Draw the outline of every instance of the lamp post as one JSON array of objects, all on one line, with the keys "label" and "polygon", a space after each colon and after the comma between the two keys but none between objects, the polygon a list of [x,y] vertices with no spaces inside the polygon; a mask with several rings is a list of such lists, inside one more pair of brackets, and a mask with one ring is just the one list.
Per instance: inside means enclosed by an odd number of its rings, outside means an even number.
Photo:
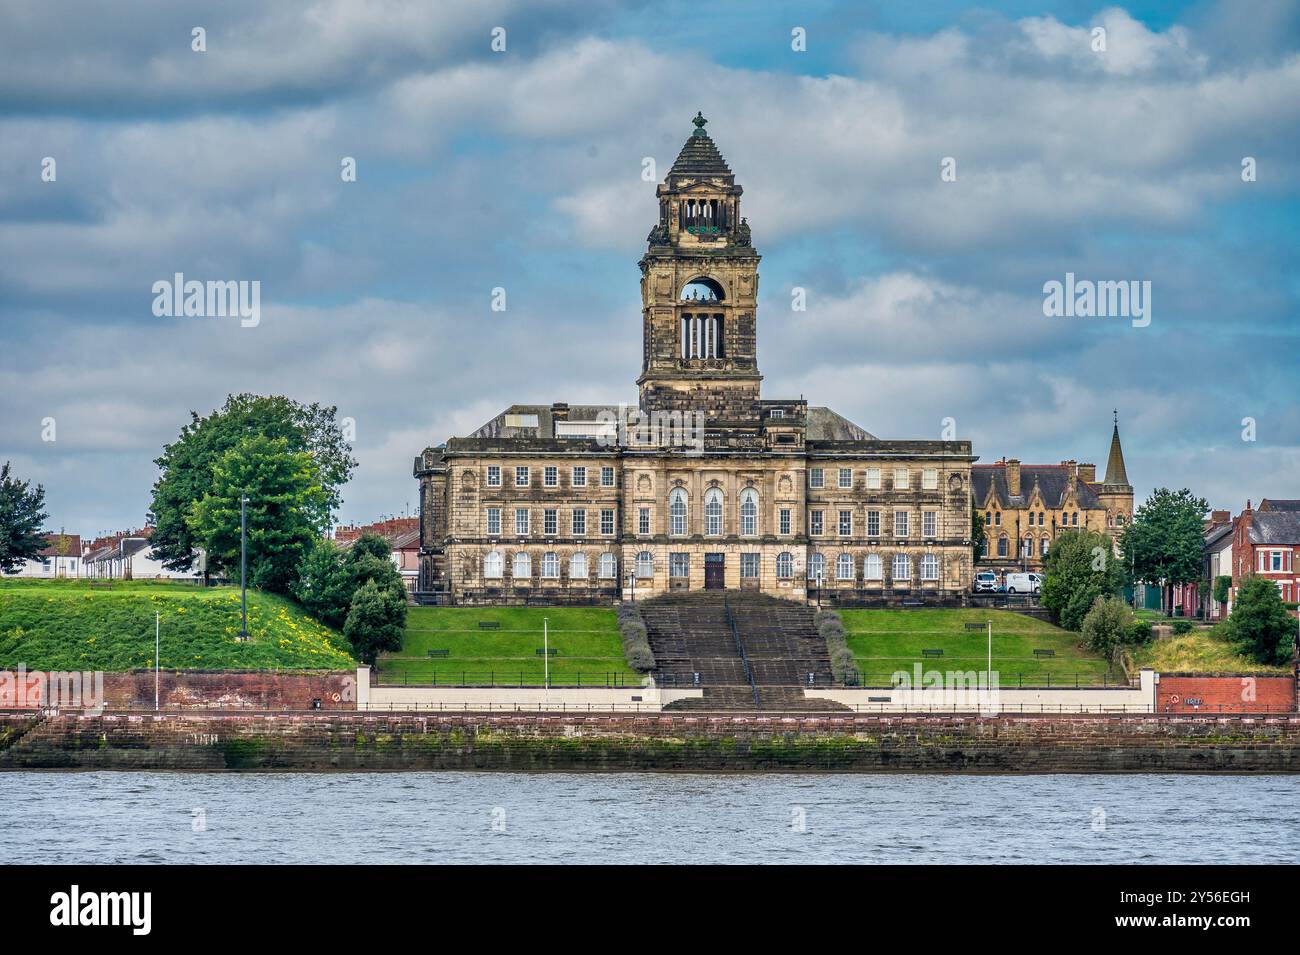
[{"label": "lamp post", "polygon": [[246,507],[248,500],[247,494],[241,493],[241,624],[240,641],[247,641],[249,637],[247,626],[246,585]]},{"label": "lamp post", "polygon": [[160,613],[156,610],[155,617],[155,711],[159,710],[159,670],[160,662],[159,658],[160,654]]},{"label": "lamp post", "polygon": [[544,617],[543,621],[544,625],[544,689],[549,691],[549,651],[548,628],[548,618]]}]

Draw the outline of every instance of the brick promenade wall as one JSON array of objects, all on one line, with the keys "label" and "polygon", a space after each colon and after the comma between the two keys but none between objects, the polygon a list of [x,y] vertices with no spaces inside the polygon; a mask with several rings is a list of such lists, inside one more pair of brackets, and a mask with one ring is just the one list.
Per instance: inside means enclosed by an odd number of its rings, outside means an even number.
[{"label": "brick promenade wall", "polygon": [[1296,684],[1291,676],[1236,674],[1195,674],[1161,673],[1157,686],[1157,710],[1162,713],[1235,713],[1296,711]]},{"label": "brick promenade wall", "polygon": [[1300,716],[978,717],[903,716],[781,717],[499,715],[243,714],[221,716],[197,713],[152,715],[50,716],[0,714],[0,769],[367,770],[791,771],[862,772],[900,771],[1046,773],[1059,772],[1300,772]]},{"label": "brick promenade wall", "polygon": [[[163,708],[192,707],[271,709],[310,709],[314,699],[320,699],[322,708],[356,710],[356,671],[312,672],[250,670],[187,671],[162,671],[159,676],[159,703]],[[110,709],[148,709],[154,706],[154,674],[151,669],[104,674],[105,704]]]}]

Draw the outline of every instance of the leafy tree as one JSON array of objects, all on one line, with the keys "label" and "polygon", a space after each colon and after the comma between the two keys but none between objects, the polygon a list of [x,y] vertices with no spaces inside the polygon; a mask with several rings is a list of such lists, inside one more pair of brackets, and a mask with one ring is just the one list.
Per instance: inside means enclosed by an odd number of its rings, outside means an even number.
[{"label": "leafy tree", "polygon": [[1220,575],[1215,578],[1213,588],[1213,599],[1220,604],[1226,605],[1229,601],[1231,594],[1231,588],[1232,580],[1231,576],[1225,575]]},{"label": "leafy tree", "polygon": [[406,601],[404,596],[391,588],[382,587],[374,581],[368,581],[355,592],[344,626],[344,634],[351,644],[355,655],[363,661],[372,665],[382,651],[400,649],[406,614]]},{"label": "leafy tree", "polygon": [[329,539],[319,538],[305,553],[298,567],[296,579],[289,584],[290,593],[304,608],[321,622],[337,629],[343,626],[356,588],[351,576],[344,567],[344,552]]},{"label": "leafy tree", "polygon": [[1267,665],[1285,665],[1292,662],[1293,650],[1297,629],[1297,621],[1287,612],[1276,584],[1266,578],[1249,575],[1239,586],[1231,614],[1226,624],[1227,635],[1249,657],[1259,663]]},{"label": "leafy tree", "polygon": [[191,508],[209,488],[216,462],[245,438],[256,435],[285,440],[289,451],[310,453],[317,466],[319,483],[325,494],[327,510],[334,511],[340,504],[339,492],[357,466],[336,419],[336,408],[316,404],[304,405],[283,396],[262,396],[243,394],[229,396],[222,408],[203,418],[191,411],[191,422],[183,427],[177,441],[164,447],[162,455],[155,462],[162,472],[153,489],[150,520],[154,528],[151,542],[168,567],[181,568],[192,563],[198,540],[190,521]]},{"label": "leafy tree", "polygon": [[1124,583],[1123,570],[1113,556],[1111,540],[1101,533],[1083,530],[1071,530],[1058,535],[1051,545],[1043,564],[1044,581],[1039,601],[1051,612],[1054,621],[1069,630],[1079,630],[1086,615],[1098,597],[1118,595]]},{"label": "leafy tree", "polygon": [[206,548],[209,564],[231,578],[238,576],[240,564],[240,496],[247,493],[247,547],[250,576],[254,586],[286,594],[304,554],[311,549],[329,517],[329,495],[322,486],[315,460],[309,452],[291,450],[289,440],[258,435],[244,438],[214,462],[210,489],[188,509],[186,519],[196,545]]},{"label": "leafy tree", "polygon": [[1086,645],[1091,649],[1110,658],[1118,647],[1132,641],[1135,635],[1134,626],[1136,619],[1134,613],[1121,598],[1107,596],[1098,596],[1083,619],[1081,630]]},{"label": "leafy tree", "polygon": [[971,540],[973,547],[973,557],[976,562],[981,558],[986,537],[985,523],[982,513],[972,504]]},{"label": "leafy tree", "polygon": [[1198,581],[1202,573],[1203,531],[1205,517],[1209,509],[1208,502],[1185,489],[1176,492],[1160,487],[1137,509],[1133,519],[1122,535],[1121,546],[1125,562],[1131,565],[1134,580],[1154,585],[1163,585],[1170,598],[1164,602],[1172,614],[1172,588]]},{"label": "leafy tree", "polygon": [[44,509],[44,490],[42,485],[31,488],[30,483],[11,476],[10,462],[5,462],[0,468],[0,573],[18,569],[25,560],[33,558],[47,545],[45,537],[40,531],[48,516]]}]

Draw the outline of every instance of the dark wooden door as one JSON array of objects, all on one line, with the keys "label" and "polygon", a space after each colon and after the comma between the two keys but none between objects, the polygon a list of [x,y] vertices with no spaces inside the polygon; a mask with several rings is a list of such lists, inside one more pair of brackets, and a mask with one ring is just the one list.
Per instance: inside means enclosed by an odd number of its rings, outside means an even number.
[{"label": "dark wooden door", "polygon": [[705,589],[723,589],[725,585],[725,554],[719,553],[706,553],[705,558]]}]

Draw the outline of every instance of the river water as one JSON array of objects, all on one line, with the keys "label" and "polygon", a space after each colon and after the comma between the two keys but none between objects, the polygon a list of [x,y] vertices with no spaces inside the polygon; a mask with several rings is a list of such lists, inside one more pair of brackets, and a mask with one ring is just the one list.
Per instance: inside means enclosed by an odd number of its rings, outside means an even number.
[{"label": "river water", "polygon": [[60,773],[0,772],[0,856],[14,861],[61,863],[487,863],[492,862],[937,863],[960,862],[1114,863],[1300,863],[1300,778],[1172,775],[1075,776],[567,774],[445,773],[344,774]]}]

